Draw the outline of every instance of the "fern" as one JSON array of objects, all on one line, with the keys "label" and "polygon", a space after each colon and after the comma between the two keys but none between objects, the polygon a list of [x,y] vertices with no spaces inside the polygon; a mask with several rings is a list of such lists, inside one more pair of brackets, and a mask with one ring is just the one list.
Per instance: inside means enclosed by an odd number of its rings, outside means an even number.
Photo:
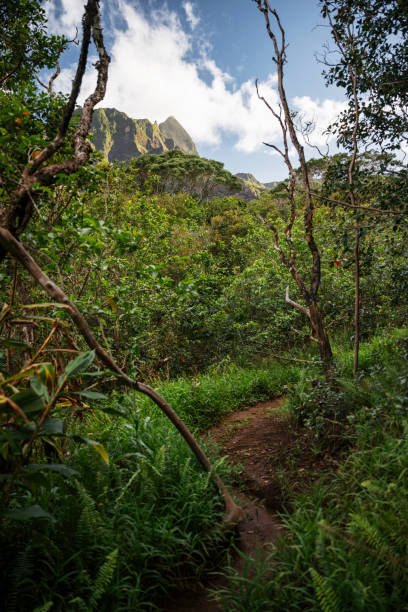
[{"label": "fern", "polygon": [[82,508],[81,519],[89,530],[93,530],[95,526],[95,522],[99,522],[99,515],[96,509],[96,504],[90,495],[85,489],[83,485],[77,481],[76,484],[80,499],[82,503]]},{"label": "fern", "polygon": [[53,605],[53,601],[48,601],[50,602],[47,602],[41,606],[34,609],[33,612],[49,612]]},{"label": "fern", "polygon": [[19,552],[17,555],[15,564],[11,574],[12,584],[7,608],[9,612],[16,612],[18,596],[24,591],[23,584],[25,579],[32,574],[33,566],[33,553],[32,546],[28,546],[25,550]]},{"label": "fern", "polygon": [[378,528],[370,523],[367,518],[359,514],[351,514],[351,521],[349,524],[349,528],[353,529],[357,528],[359,534],[367,543],[373,549],[382,556],[383,554],[391,553],[386,540],[380,532]]},{"label": "fern", "polygon": [[398,544],[405,544],[406,540],[405,537],[399,537],[396,543],[395,548],[384,536],[380,531],[379,528],[373,525],[363,516],[358,514],[351,515],[352,520],[349,524],[349,529],[358,529],[359,536],[366,542],[369,547],[375,551],[380,559],[390,568],[392,572],[397,573],[402,570],[401,563],[401,555],[398,551]]},{"label": "fern", "polygon": [[107,556],[105,561],[99,570],[93,587],[93,593],[90,599],[90,606],[93,611],[97,604],[100,599],[105,593],[107,588],[111,581],[114,572],[116,567],[118,553],[118,549],[115,549]]},{"label": "fern", "polygon": [[90,612],[89,608],[81,597],[76,597],[68,602],[71,605],[75,605],[79,611],[80,612]]},{"label": "fern", "polygon": [[313,568],[309,568],[312,578],[313,584],[317,598],[323,612],[342,612],[341,602],[337,593],[333,589],[326,578],[322,576]]},{"label": "fern", "polygon": [[141,470],[140,471],[140,468],[134,472],[126,484],[123,488],[115,503],[114,510],[115,512],[119,505],[119,504],[124,496],[135,480],[139,475]]},{"label": "fern", "polygon": [[76,482],[76,486],[78,491],[81,503],[82,509],[77,531],[78,543],[81,548],[85,550],[95,539],[98,527],[101,525],[101,518],[96,508],[96,504],[94,500],[81,483]]}]

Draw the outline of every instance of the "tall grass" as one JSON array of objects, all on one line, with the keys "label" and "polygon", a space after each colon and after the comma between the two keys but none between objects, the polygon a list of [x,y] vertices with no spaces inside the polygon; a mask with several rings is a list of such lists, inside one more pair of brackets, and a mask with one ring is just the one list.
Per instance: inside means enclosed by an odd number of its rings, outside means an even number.
[{"label": "tall grass", "polygon": [[[222,368],[213,368],[206,373],[199,375],[194,379],[180,378],[176,380],[160,382],[156,387],[159,392],[172,406],[191,428],[202,431],[217,422],[225,415],[244,406],[248,406],[260,401],[277,397],[285,392],[287,383],[294,383],[300,374],[297,367],[274,360],[257,367],[240,367],[234,364],[230,364]],[[148,410],[151,405],[148,399],[143,396],[134,396],[134,401],[139,408]]]}]

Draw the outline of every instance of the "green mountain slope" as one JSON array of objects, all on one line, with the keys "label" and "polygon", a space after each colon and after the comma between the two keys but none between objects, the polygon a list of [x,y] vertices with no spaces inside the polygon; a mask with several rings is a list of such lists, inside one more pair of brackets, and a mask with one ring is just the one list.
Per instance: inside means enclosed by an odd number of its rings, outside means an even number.
[{"label": "green mountain slope", "polygon": [[198,155],[198,152],[194,143],[188,133],[174,117],[170,116],[164,122],[159,124],[160,131],[165,140],[165,143],[169,150],[178,149],[189,154]]},{"label": "green mountain slope", "polygon": [[152,123],[147,119],[132,119],[124,113],[112,108],[103,108],[95,110],[92,125],[93,143],[96,149],[101,152],[106,160],[111,161],[117,160],[128,163],[132,158],[145,154],[159,154],[170,150],[179,149],[186,153],[199,155],[194,143],[189,135],[174,117],[170,117],[160,125],[156,122]]}]

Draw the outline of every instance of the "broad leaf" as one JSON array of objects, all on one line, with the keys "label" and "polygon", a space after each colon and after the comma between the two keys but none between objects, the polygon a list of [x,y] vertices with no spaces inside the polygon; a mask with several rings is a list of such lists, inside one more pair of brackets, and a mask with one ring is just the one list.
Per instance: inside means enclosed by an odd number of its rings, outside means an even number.
[{"label": "broad leaf", "polygon": [[26,472],[46,471],[50,471],[58,473],[64,476],[70,477],[75,475],[79,473],[75,470],[63,464],[50,464],[31,464],[27,466],[23,469],[23,473]]},{"label": "broad leaf", "polygon": [[45,363],[34,364],[24,369],[12,376],[4,380],[0,381],[0,386],[4,386],[9,383],[18,381],[28,376],[33,373],[38,373],[42,379],[43,374],[47,380],[49,376],[53,381],[55,378],[55,374],[54,369],[52,363],[44,362]]},{"label": "broad leaf", "polygon": [[1,346],[17,348],[24,349],[30,349],[33,347],[32,346],[24,342],[16,340],[3,338],[0,338],[0,344]]},{"label": "broad leaf", "polygon": [[39,430],[38,435],[39,437],[43,436],[54,435],[64,435],[64,431],[65,425],[64,421],[51,417],[45,420],[43,424]]},{"label": "broad leaf", "polygon": [[94,361],[95,355],[95,350],[85,352],[79,355],[74,359],[69,362],[63,374],[59,377],[58,381],[58,385],[61,385],[61,383],[73,376],[79,372],[85,370]]},{"label": "broad leaf", "polygon": [[76,441],[84,443],[91,446],[101,457],[106,464],[109,465],[109,456],[105,448],[101,443],[91,439],[89,439],[75,434],[68,436]]},{"label": "broad leaf", "polygon": [[30,384],[31,388],[36,394],[44,399],[47,404],[50,400],[50,396],[47,388],[45,384],[36,376],[32,376],[30,379]]},{"label": "broad leaf", "polygon": [[20,407],[26,414],[36,412],[40,412],[45,408],[45,402],[43,397],[39,396],[36,392],[29,388],[28,390],[20,392],[16,394],[12,395],[10,399]]},{"label": "broad leaf", "polygon": [[76,392],[82,397],[98,400],[105,399],[108,397],[104,394],[99,392],[95,392],[90,390],[83,390],[83,391]]},{"label": "broad leaf", "polygon": [[19,510],[10,510],[3,513],[2,516],[3,518],[7,518],[15,520],[26,520],[34,518],[46,518],[50,520],[55,521],[55,517],[42,509],[39,505],[34,505],[27,508]]}]

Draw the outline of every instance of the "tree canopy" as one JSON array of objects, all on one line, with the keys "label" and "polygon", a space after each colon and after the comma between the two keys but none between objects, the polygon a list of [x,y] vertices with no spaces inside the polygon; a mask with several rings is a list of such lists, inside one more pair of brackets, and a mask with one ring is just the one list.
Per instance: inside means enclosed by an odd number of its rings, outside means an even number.
[{"label": "tree canopy", "polygon": [[349,107],[333,126],[343,146],[350,147],[352,133],[354,124],[354,87],[350,75],[350,66],[356,71],[355,91],[359,101],[359,106],[361,114],[358,135],[362,143],[372,143],[382,148],[391,149],[398,149],[403,141],[407,141],[408,131],[408,90],[407,85],[408,63],[408,12],[405,0],[320,0],[322,16],[330,23],[332,39],[338,54],[340,44],[341,50],[340,55],[330,53],[330,46],[322,61],[327,64],[325,75],[326,82],[344,88],[349,102]]}]

